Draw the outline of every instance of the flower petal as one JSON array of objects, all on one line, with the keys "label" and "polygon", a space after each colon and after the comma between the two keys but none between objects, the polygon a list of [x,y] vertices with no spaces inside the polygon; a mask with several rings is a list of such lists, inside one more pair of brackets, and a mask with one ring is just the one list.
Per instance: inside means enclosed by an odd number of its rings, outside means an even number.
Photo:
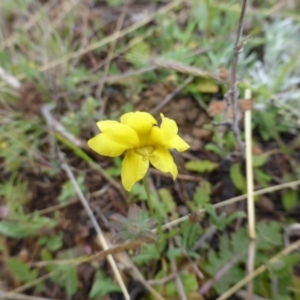
[{"label": "flower petal", "polygon": [[160,115],[162,119],[161,129],[165,131],[167,131],[171,134],[173,134],[173,135],[178,133],[178,127],[175,121],[171,119],[164,117],[165,116],[161,113]]},{"label": "flower petal", "polygon": [[102,132],[93,138],[88,141],[89,147],[101,155],[107,156],[114,157],[121,155],[125,150],[140,146],[139,139],[137,133],[130,127],[128,125],[122,124],[116,121],[101,121],[96,124]]},{"label": "flower petal", "polygon": [[191,147],[180,137],[181,136],[176,135],[171,138],[164,141],[163,142],[162,144],[168,149],[175,149],[179,152],[187,151],[186,150]]},{"label": "flower petal", "polygon": [[150,161],[153,166],[159,170],[164,173],[168,173],[168,172],[172,174],[174,180],[175,180],[178,174],[177,166],[174,162],[173,158],[169,151],[165,147],[161,146],[157,146],[152,155],[150,158]]},{"label": "flower petal", "polygon": [[177,134],[178,128],[176,124],[173,120],[167,118],[163,118],[163,114],[162,116],[163,120],[162,126],[161,128],[157,127],[152,128],[150,137],[148,140],[148,144],[155,145],[160,145],[168,149],[175,149],[180,152],[187,150],[190,146]]},{"label": "flower petal", "polygon": [[149,165],[149,160],[138,154],[132,149],[131,149],[129,150],[128,150],[122,163],[122,172],[121,170],[122,183],[124,187],[127,191],[130,191],[135,183],[140,180],[144,177],[148,169]]},{"label": "flower petal", "polygon": [[134,129],[137,133],[139,137],[141,143],[141,147],[146,145],[152,129],[154,125],[157,125],[157,122],[154,117],[150,114],[146,112],[142,112],[138,111],[136,112],[132,112],[124,114],[121,118],[121,123],[129,126]]}]

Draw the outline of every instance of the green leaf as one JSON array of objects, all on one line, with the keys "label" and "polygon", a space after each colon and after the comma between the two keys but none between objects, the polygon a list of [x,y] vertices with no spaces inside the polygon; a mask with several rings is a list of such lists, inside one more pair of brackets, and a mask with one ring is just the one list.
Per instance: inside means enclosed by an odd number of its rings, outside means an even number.
[{"label": "green leaf", "polygon": [[78,289],[78,282],[77,273],[77,269],[73,267],[69,267],[65,272],[65,281],[64,286],[66,293],[69,297],[71,297],[76,294],[76,293]]},{"label": "green leaf", "polygon": [[218,167],[218,164],[214,162],[207,160],[199,161],[201,160],[194,160],[190,161],[185,164],[185,168],[190,171],[193,171],[201,173],[208,172],[210,172],[214,170]]},{"label": "green leaf", "polygon": [[106,296],[107,295],[112,292],[117,292],[121,291],[120,287],[108,277],[100,270],[99,269],[96,273],[96,277],[90,292],[89,297],[93,299]]},{"label": "green leaf", "polygon": [[274,221],[270,222],[264,222],[262,221],[256,224],[258,225],[256,226],[257,230],[257,249],[270,250],[274,249],[274,246],[277,246],[282,245],[282,227],[280,223]]},{"label": "green leaf", "polygon": [[214,93],[218,92],[219,88],[218,84],[213,80],[211,79],[206,78],[202,77],[204,78],[199,78],[192,83],[190,83],[188,88],[190,92],[194,93],[198,92],[203,93]]},{"label": "green leaf", "polygon": [[[72,183],[69,181],[68,181],[63,184],[61,193],[60,194],[58,199],[60,203],[64,204],[68,203],[71,199],[77,196],[77,194],[74,188]],[[78,185],[83,193],[85,193],[86,189],[86,187],[84,183],[84,176],[78,176],[76,179]]]},{"label": "green leaf", "polygon": [[264,165],[268,160],[269,158],[269,154],[263,154],[259,155],[253,155],[253,161],[252,163],[253,167],[260,167]]},{"label": "green leaf", "polygon": [[56,221],[52,219],[46,217],[42,217],[37,214],[35,214],[33,218],[29,219],[27,218],[19,222],[7,221],[1,221],[0,224],[0,233],[6,236],[13,238],[24,238],[38,234],[41,229],[50,229],[56,226]]},{"label": "green leaf", "polygon": [[38,274],[38,271],[36,270],[31,270],[30,267],[19,259],[14,257],[12,257],[8,259],[7,265],[8,269],[11,273],[18,281],[23,282],[29,282],[37,278]]},{"label": "green leaf", "polygon": [[147,65],[149,61],[151,54],[151,50],[149,44],[148,44],[144,41],[140,41],[132,46],[125,55],[126,60],[132,64],[137,67],[142,67]]},{"label": "green leaf", "polygon": [[197,209],[201,209],[205,207],[204,206],[210,202],[211,189],[211,185],[208,181],[204,180],[203,179],[200,183],[198,188],[197,188],[193,198],[193,200],[197,205]]},{"label": "green leaf", "polygon": [[220,230],[224,230],[228,224],[229,224],[236,219],[241,217],[245,217],[245,213],[241,211],[238,211],[231,214],[227,217],[223,217],[218,215],[214,206],[209,204],[204,207],[209,215],[209,219],[210,223],[214,225]]},{"label": "green leaf", "polygon": [[[198,287],[198,283],[195,274],[189,273],[191,274],[181,274],[180,277],[186,295],[189,296],[189,294],[193,293],[193,292],[197,291]],[[166,298],[171,299],[177,299],[178,295],[178,292],[175,281],[171,281],[165,285],[166,293]]]},{"label": "green leaf", "polygon": [[163,207],[164,205],[164,210],[169,213],[174,213],[174,212],[176,209],[176,205],[171,194],[169,190],[165,188],[162,188],[158,190],[158,192],[162,202]]},{"label": "green leaf", "polygon": [[169,248],[167,252],[167,255],[168,259],[174,259],[182,256],[182,250],[179,248]]},{"label": "green leaf", "polygon": [[269,174],[267,174],[261,169],[255,168],[254,171],[254,177],[257,182],[263,187],[267,187],[269,186],[269,182],[273,179],[272,178]]},{"label": "green leaf", "polygon": [[182,231],[182,246],[186,248],[187,249],[191,249],[201,236],[203,234],[203,230],[199,223],[189,223],[185,222],[181,225]]},{"label": "green leaf", "polygon": [[140,265],[151,261],[160,259],[160,254],[157,249],[156,246],[157,245],[150,245],[146,244],[144,245],[143,246],[141,252],[137,255],[133,257],[133,261],[137,264]]},{"label": "green leaf", "polygon": [[55,268],[56,274],[52,278],[53,281],[63,287],[65,291],[70,298],[72,296],[77,292],[78,288],[78,280],[77,271],[76,267],[69,265],[58,265],[60,266],[55,266],[56,270]]},{"label": "green leaf", "polygon": [[111,7],[116,7],[122,4],[123,0],[108,0],[108,5]]},{"label": "green leaf", "polygon": [[227,265],[235,260],[235,264],[232,265],[228,271],[224,274],[220,280],[214,282],[213,286],[218,293],[221,294],[225,292],[233,284],[234,284],[243,278],[245,274],[245,271],[240,269],[238,265],[238,261],[243,261],[247,253],[248,240],[247,235],[245,228],[241,228],[240,230],[232,234],[231,237],[224,235],[220,238],[219,248],[218,252],[212,250],[208,252],[208,258],[207,262],[204,266],[205,271],[213,277],[218,272]]},{"label": "green leaf", "polygon": [[224,156],[224,154],[222,150],[216,145],[212,143],[209,143],[205,145],[205,150],[213,152],[217,154],[218,156],[219,154],[219,157],[223,158]]},{"label": "green leaf", "polygon": [[131,191],[130,190],[130,194],[134,195],[135,196],[139,199],[142,200],[147,200],[147,195],[145,189],[143,185],[139,183],[135,183]]},{"label": "green leaf", "polygon": [[298,202],[298,193],[296,190],[290,189],[285,191],[282,197],[282,204],[285,210],[288,211],[289,211],[293,209],[297,206]]},{"label": "green leaf", "polygon": [[246,193],[247,189],[246,179],[245,178],[241,170],[241,166],[240,163],[236,163],[232,165],[230,169],[230,177],[234,184],[236,188],[242,192],[242,193]]}]

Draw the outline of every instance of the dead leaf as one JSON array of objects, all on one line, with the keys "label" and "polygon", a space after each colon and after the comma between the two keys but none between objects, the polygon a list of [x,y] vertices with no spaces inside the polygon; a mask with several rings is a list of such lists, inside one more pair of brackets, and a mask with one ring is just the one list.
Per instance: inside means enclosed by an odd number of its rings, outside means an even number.
[{"label": "dead leaf", "polygon": [[[226,110],[226,106],[227,106],[224,101],[211,101],[208,108],[208,114],[212,117],[216,116],[222,113]],[[249,110],[253,108],[254,101],[251,99],[239,99],[237,103],[238,105],[238,119],[242,118],[242,113],[247,110]],[[230,105],[227,107],[227,111],[226,113],[227,119],[232,119],[233,117],[233,111]]]}]

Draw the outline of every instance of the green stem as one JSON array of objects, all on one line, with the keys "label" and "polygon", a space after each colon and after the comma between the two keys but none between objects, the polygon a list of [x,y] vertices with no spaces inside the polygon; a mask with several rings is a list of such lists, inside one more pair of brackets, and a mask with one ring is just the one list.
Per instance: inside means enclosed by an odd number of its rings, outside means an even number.
[{"label": "green stem", "polygon": [[147,197],[147,201],[149,209],[150,211],[152,217],[154,212],[153,210],[153,207],[151,199],[150,192],[148,184],[146,177],[146,174],[143,179],[143,183],[146,193]]}]

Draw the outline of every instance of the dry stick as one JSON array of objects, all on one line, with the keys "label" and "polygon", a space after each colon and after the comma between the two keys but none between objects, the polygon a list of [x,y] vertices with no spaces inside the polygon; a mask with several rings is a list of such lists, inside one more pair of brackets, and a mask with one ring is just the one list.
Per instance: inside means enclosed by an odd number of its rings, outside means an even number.
[{"label": "dry stick", "polygon": [[[298,181],[295,181],[274,186],[263,189],[258,190],[253,192],[254,197],[255,196],[262,195],[268,193],[287,188],[295,188],[295,187],[300,185],[300,180],[296,180]],[[215,208],[219,208],[228,205],[241,201],[247,198],[247,194],[244,194],[221,202],[213,205]],[[163,230],[165,230],[175,226],[185,221],[189,220],[190,214],[187,215],[182,217],[165,224],[162,227]],[[201,213],[205,212],[205,209],[202,209],[198,211]],[[154,229],[153,232],[156,232],[156,229]]]},{"label": "dry stick", "polygon": [[243,25],[246,8],[247,4],[247,0],[243,0],[242,8],[240,16],[237,35],[235,43],[233,49],[233,58],[231,74],[230,97],[231,95],[231,104],[233,111],[233,113],[232,130],[239,145],[240,150],[242,154],[244,154],[243,147],[244,149],[243,143],[240,136],[240,132],[238,124],[239,119],[238,116],[238,110],[237,103],[238,99],[237,76],[237,69],[239,53],[241,52],[243,46],[240,42],[243,30]]},{"label": "dry stick", "polygon": [[233,257],[233,259],[227,263],[215,274],[213,278],[206,281],[201,287],[199,291],[200,296],[201,295],[205,295],[212,287],[214,283],[214,282],[222,280],[222,279],[226,274],[234,265],[238,263],[244,253],[242,252],[238,255]]},{"label": "dry stick", "polygon": [[164,298],[144,279],[139,269],[138,269],[133,263],[131,267],[135,275],[144,286],[156,299],[161,300],[167,300]]},{"label": "dry stick", "polygon": [[[100,80],[98,87],[96,91],[96,100],[97,98],[100,102],[101,100],[102,93],[104,86],[106,76],[107,78],[107,73],[110,66],[111,61],[114,55],[114,51],[117,43],[117,38],[111,43],[110,47],[109,52],[105,60],[105,66],[104,71]],[[119,35],[124,22],[124,20],[128,10],[128,1],[126,1],[126,2],[117,23],[115,32]],[[99,114],[100,121],[103,117],[107,100],[107,98],[103,99],[102,98],[102,103]]]},{"label": "dry stick", "polygon": [[2,296],[2,297],[11,295],[11,293],[20,293],[40,283],[41,282],[50,278],[57,272],[54,271],[49,273],[48,273],[36,279],[21,286],[12,290],[11,291],[6,293],[0,296]]},{"label": "dry stick", "polygon": [[[38,72],[43,72],[64,63],[69,60],[71,60],[96,49],[104,46],[136,30],[152,21],[156,16],[162,15],[169,11],[178,5],[184,2],[184,0],[174,0],[161,8],[156,12],[153,13],[136,23],[135,23],[128,27],[105,38],[100,41],[93,43],[82,49],[80,49],[65,56],[57,59],[38,68]],[[16,77],[19,80],[26,78],[26,74],[20,74]],[[0,87],[4,86],[0,83]]]},{"label": "dry stick", "polygon": [[[251,274],[254,270],[255,259],[256,253],[256,240],[254,239],[250,239],[248,247],[248,251],[247,266],[247,274]],[[247,287],[247,299],[252,300],[253,300],[254,293],[253,290],[253,282],[252,280],[248,282]]]},{"label": "dry stick", "polygon": [[[72,200],[67,203],[61,203],[44,209],[38,210],[39,215],[42,215],[50,213],[74,204],[78,203],[79,200],[77,198]],[[102,195],[106,193],[110,186],[111,185],[107,184],[101,190],[91,193],[92,198],[94,195],[98,196]],[[31,212],[33,213],[27,214],[27,216],[31,216],[36,212]]]},{"label": "dry stick", "polygon": [[[61,158],[62,163],[62,167],[65,171],[75,190],[79,198],[89,217],[97,233],[97,236],[104,250],[107,250],[109,247],[105,239],[102,231],[87,201],[78,185],[78,184],[70,168],[66,162],[62,153],[58,152],[60,160]],[[130,296],[116,264],[114,259],[112,255],[108,255],[107,258],[110,265],[114,273],[126,300],[130,300]]]},{"label": "dry stick", "polygon": [[[251,110],[247,110],[245,113],[245,131],[246,153],[246,167],[247,189],[247,199],[248,217],[249,235],[250,239],[256,239],[255,224],[255,206],[253,193],[254,189],[253,178],[253,174],[252,151],[252,137]],[[245,99],[251,99],[251,90],[247,89],[245,92]]]},{"label": "dry stick", "polygon": [[[176,274],[175,281],[176,286],[178,294],[179,295],[181,300],[187,300],[187,297],[180,277],[178,273],[177,263],[176,262],[174,258],[172,259],[170,259],[171,267],[172,272]],[[174,249],[174,245],[172,240],[170,240],[169,243],[169,249]]]},{"label": "dry stick", "polygon": [[196,274],[200,279],[204,279],[204,275],[203,274],[200,270],[196,264],[189,255],[185,248],[182,246],[180,241],[179,237],[175,236],[174,239],[174,241],[177,247],[179,247],[182,252],[182,253],[191,265],[193,269]]},{"label": "dry stick", "polygon": [[0,78],[10,86],[15,89],[19,89],[21,85],[21,83],[13,76],[0,67]]},{"label": "dry stick", "polygon": [[[224,294],[217,298],[216,300],[225,300],[227,299],[240,289],[251,280],[252,280],[257,276],[262,273],[268,268],[267,264],[264,264],[259,267],[253,272],[249,274],[235,285],[224,293]],[[284,249],[279,253],[271,258],[267,263],[272,264],[278,262],[284,256],[296,250],[300,247],[300,239],[295,242],[286,248]]]},{"label": "dry stick", "polygon": [[157,114],[161,109],[163,107],[176,95],[185,87],[192,81],[194,77],[192,76],[190,76],[186,78],[183,83],[176,88],[173,92],[169,94],[153,109],[152,109],[150,113],[153,114]]},{"label": "dry stick", "polygon": [[44,298],[40,297],[32,296],[21,294],[14,293],[10,292],[9,293],[1,294],[4,292],[0,292],[0,299],[4,300],[4,299],[25,300],[56,300],[54,299]]},{"label": "dry stick", "polygon": [[[245,158],[246,156],[246,168],[247,190],[247,205],[249,233],[249,238],[251,239],[249,243],[248,251],[247,270],[247,275],[254,271],[255,258],[256,246],[255,240],[256,236],[255,227],[255,206],[253,192],[254,192],[253,175],[252,150],[252,137],[251,110],[247,110],[245,113],[245,135],[246,153]],[[253,299],[253,281],[250,281],[247,286],[248,299],[250,300]],[[245,92],[245,99],[251,99],[251,90],[247,89]]]}]

